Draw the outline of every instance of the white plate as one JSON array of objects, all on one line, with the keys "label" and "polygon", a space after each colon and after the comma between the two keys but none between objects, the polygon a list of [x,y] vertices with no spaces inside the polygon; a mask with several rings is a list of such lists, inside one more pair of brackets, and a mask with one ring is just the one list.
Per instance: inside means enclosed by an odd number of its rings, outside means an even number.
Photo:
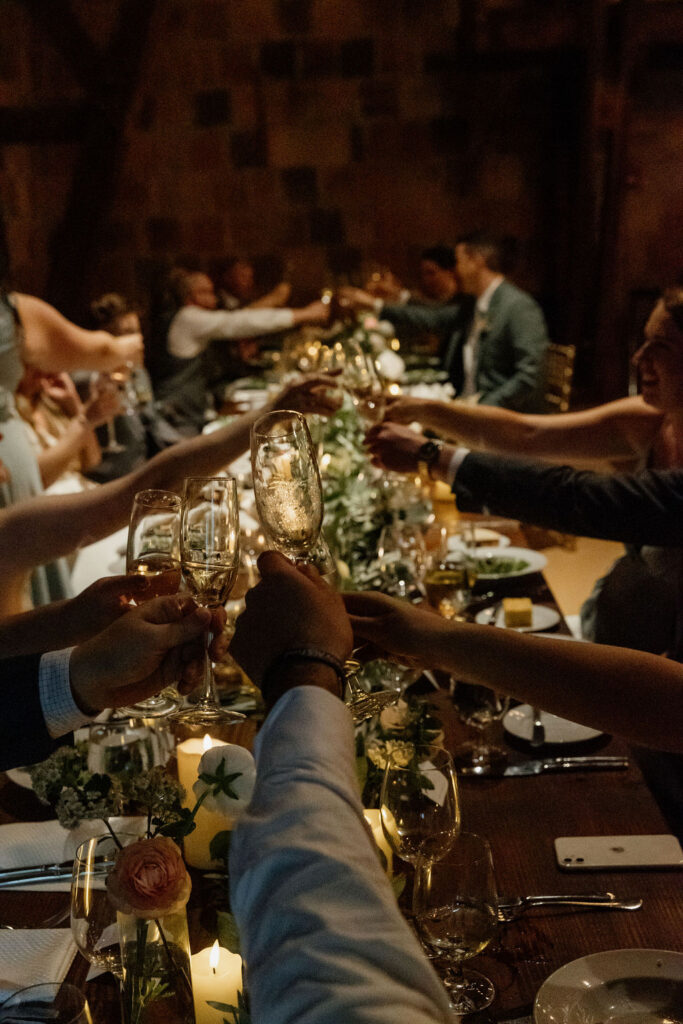
[{"label": "white plate", "polygon": [[22,768],[14,768],[7,770],[6,775],[13,783],[22,788],[32,790],[33,786],[29,772]]},{"label": "white plate", "polygon": [[[474,533],[474,543],[477,549],[481,546],[502,548],[510,545],[510,538],[506,535],[485,527],[476,527]],[[449,550],[459,550],[466,546],[469,541],[469,537],[465,537],[461,533],[448,538],[448,546]]]},{"label": "white plate", "polygon": [[537,994],[534,1007],[534,1021],[538,1024],[676,1024],[683,1020],[683,953],[650,949],[621,949],[593,954],[568,963],[553,973],[543,984]]},{"label": "white plate", "polygon": [[545,568],[548,559],[540,552],[524,548],[509,546],[503,551],[496,547],[486,547],[478,548],[474,557],[478,560],[489,558],[502,558],[527,562],[526,567],[509,573],[479,573],[479,580],[499,580],[519,577],[541,571]]},{"label": "white plate", "polygon": [[[502,628],[511,628],[518,632],[535,632],[550,629],[560,622],[561,615],[554,609],[541,605],[534,605],[532,607],[532,622],[530,626],[516,627],[505,627],[505,614],[502,605],[498,610],[495,621],[495,625]],[[475,622],[485,625],[494,624],[490,622],[491,608],[485,608],[476,615]]]},{"label": "white plate", "polygon": [[[591,740],[602,735],[600,731],[588,727],[556,716],[541,710],[541,718],[545,731],[545,742],[551,744],[561,744],[582,742]],[[504,728],[512,735],[526,741],[531,741],[533,729],[533,711],[530,705],[524,704],[509,710],[503,719]]]}]

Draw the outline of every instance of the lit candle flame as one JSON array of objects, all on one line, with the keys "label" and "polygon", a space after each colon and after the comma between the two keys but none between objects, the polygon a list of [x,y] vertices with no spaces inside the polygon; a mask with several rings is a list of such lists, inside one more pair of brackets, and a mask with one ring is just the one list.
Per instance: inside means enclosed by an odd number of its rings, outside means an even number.
[{"label": "lit candle flame", "polygon": [[211,737],[206,733],[203,739],[203,748],[204,752],[208,751],[213,746],[213,742]]},{"label": "lit candle flame", "polygon": [[209,958],[209,963],[214,973],[219,963],[219,944],[217,939],[212,946]]}]

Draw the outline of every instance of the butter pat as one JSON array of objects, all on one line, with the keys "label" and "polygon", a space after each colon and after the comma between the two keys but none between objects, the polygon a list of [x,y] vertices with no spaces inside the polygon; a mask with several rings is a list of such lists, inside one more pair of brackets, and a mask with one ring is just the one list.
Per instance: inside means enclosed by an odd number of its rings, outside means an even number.
[{"label": "butter pat", "polygon": [[513,628],[528,627],[532,625],[532,603],[530,598],[524,597],[520,598],[503,598],[504,622],[506,627]]}]

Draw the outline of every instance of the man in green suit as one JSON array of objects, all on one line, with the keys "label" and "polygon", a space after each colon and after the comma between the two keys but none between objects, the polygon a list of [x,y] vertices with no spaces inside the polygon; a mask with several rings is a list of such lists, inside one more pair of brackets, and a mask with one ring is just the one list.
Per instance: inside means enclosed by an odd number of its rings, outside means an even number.
[{"label": "man in green suit", "polygon": [[[532,297],[507,281],[502,273],[502,246],[498,240],[481,231],[461,239],[456,245],[456,271],[462,292],[475,297],[474,310],[467,302],[440,307],[412,305],[382,305],[377,314],[392,322],[399,334],[416,330],[434,332],[443,338],[442,353],[443,363],[459,397],[484,404],[525,412],[542,412],[545,363],[548,340],[545,321],[541,309]],[[342,302],[358,307],[374,304],[372,298],[355,289],[344,289],[341,296]]]}]

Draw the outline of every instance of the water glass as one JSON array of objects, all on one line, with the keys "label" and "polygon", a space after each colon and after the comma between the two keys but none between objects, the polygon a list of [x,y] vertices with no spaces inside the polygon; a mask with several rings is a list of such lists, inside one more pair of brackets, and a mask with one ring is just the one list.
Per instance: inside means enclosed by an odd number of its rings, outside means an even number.
[{"label": "water glass", "polygon": [[0,1024],[37,1024],[42,1021],[51,1024],[92,1024],[92,1019],[88,1003],[84,994],[73,985],[66,983],[44,983],[17,990],[0,1005]]}]

